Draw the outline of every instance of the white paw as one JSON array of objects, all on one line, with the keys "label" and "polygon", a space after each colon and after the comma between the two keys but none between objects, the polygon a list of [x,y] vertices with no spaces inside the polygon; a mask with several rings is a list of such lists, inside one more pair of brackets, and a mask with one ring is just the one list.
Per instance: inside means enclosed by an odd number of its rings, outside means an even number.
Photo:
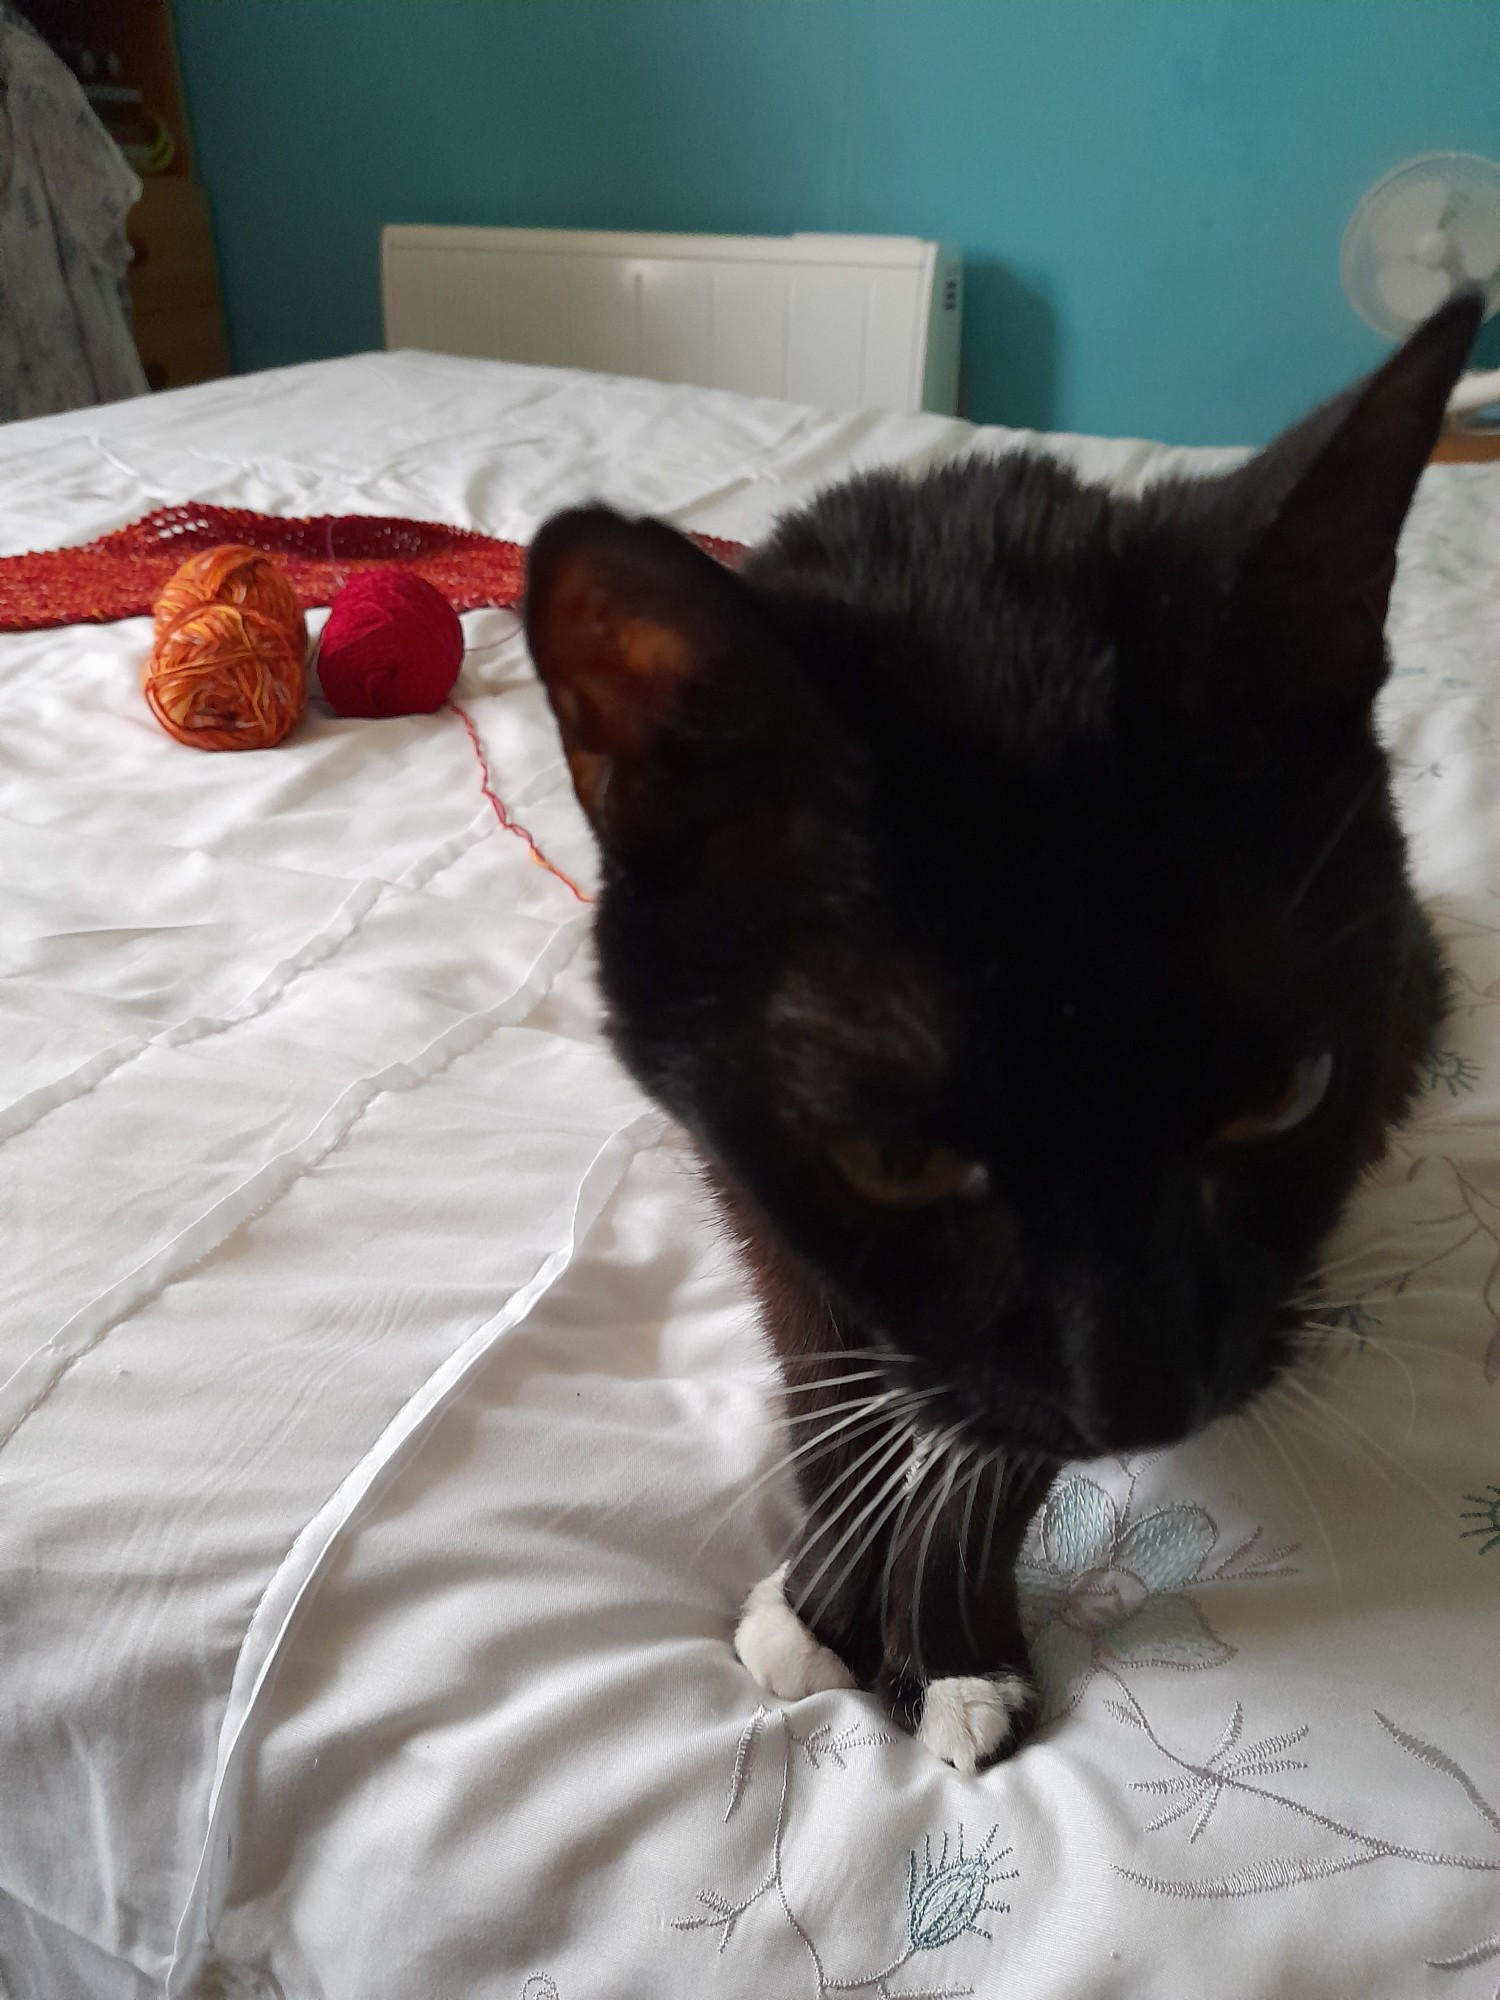
[{"label": "white paw", "polygon": [[1035,1698],[1029,1683],[1016,1674],[990,1677],[964,1676],[935,1679],[926,1688],[917,1740],[962,1774],[971,1775],[1009,1742],[1015,1730],[1015,1718],[1030,1708]]},{"label": "white paw", "polygon": [[839,1657],[821,1644],[787,1603],[783,1586],[787,1565],[783,1565],[755,1586],[747,1598],[733,1639],[737,1656],[764,1690],[784,1699],[796,1699],[825,1690],[854,1688],[854,1677]]}]

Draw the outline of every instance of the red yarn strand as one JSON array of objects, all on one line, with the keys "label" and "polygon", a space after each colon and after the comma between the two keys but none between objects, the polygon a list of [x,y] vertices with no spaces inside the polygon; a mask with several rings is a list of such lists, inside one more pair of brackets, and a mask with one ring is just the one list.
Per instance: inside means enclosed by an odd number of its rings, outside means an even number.
[{"label": "red yarn strand", "polygon": [[546,857],[528,829],[510,816],[502,801],[492,788],[490,769],[478,732],[469,714],[461,704],[450,700],[449,705],[462,723],[468,735],[480,772],[482,793],[493,809],[500,827],[525,841],[534,861],[561,882],[582,905],[589,906],[593,900],[569,876]]}]

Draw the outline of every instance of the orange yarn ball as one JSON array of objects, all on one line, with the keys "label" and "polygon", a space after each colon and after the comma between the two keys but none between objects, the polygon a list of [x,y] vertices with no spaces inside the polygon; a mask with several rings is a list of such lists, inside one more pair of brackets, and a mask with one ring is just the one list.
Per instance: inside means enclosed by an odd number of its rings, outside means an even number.
[{"label": "orange yarn ball", "polygon": [[164,587],[155,604],[156,640],[143,672],[143,691],[161,726],[180,743],[212,751],[271,748],[293,728],[304,710],[307,696],[305,619],[293,584],[269,556],[248,547],[228,545],[190,556]]},{"label": "orange yarn ball", "polygon": [[180,743],[207,750],[247,750],[273,747],[295,726],[307,702],[304,644],[286,626],[254,610],[232,604],[208,603],[187,612],[157,639],[142,676],[146,700],[164,729]]},{"label": "orange yarn ball", "polygon": [[303,611],[293,584],[270,556],[244,545],[225,545],[190,556],[165,585],[155,604],[155,630],[160,636],[186,613],[205,603],[222,603],[252,610],[284,626],[306,651],[307,636]]}]

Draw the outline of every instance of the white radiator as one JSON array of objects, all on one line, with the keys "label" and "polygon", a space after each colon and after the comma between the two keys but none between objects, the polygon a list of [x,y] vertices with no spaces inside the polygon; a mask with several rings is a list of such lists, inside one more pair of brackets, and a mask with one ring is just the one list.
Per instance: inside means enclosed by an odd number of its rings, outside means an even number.
[{"label": "white radiator", "polygon": [[956,410],[963,267],[954,249],[915,238],[802,234],[779,238],[389,225],[381,235],[385,345],[654,378],[839,408]]}]

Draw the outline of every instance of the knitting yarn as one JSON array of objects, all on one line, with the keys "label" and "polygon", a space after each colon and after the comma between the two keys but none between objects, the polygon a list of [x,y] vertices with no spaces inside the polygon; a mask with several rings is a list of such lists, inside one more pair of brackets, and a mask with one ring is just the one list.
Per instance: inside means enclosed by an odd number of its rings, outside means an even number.
[{"label": "knitting yarn", "polygon": [[212,751],[272,748],[294,727],[306,704],[306,626],[295,587],[269,556],[248,547],[229,545],[202,551],[186,560],[164,586],[154,605],[156,639],[143,671],[142,684],[147,703],[164,729],[180,743]]},{"label": "knitting yarn", "polygon": [[231,544],[206,549],[186,560],[162,589],[154,608],[156,634],[163,634],[187,612],[204,603],[218,602],[252,610],[284,626],[306,652],[306,626],[297,592],[284,570],[267,554],[245,545]]},{"label": "knitting yarn", "polygon": [[393,567],[364,571],[352,577],[335,600],[318,643],[317,670],[323,694],[335,712],[344,717],[382,718],[435,712],[447,700],[458,678],[464,647],[462,627],[448,598],[412,570]]},{"label": "knitting yarn", "polygon": [[163,728],[180,743],[207,750],[244,750],[274,747],[294,727],[305,707],[307,688],[303,644],[287,626],[257,611],[231,604],[207,603],[187,611],[156,641],[143,672],[144,697]]}]

